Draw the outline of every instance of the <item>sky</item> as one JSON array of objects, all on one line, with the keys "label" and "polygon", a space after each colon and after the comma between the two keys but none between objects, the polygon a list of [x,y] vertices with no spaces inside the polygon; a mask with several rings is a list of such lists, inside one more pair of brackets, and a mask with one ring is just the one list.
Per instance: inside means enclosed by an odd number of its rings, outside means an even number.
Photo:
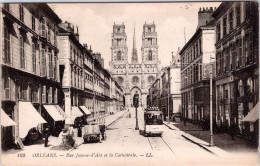
[{"label": "sky", "polygon": [[131,62],[131,57],[133,45],[133,37],[134,27],[135,25],[136,37],[136,42],[138,58],[139,62],[141,62],[141,48],[143,24],[155,22],[158,39],[158,43],[159,47],[158,52],[158,56],[162,66],[170,65],[172,53],[177,51],[179,46],[181,50],[185,43],[185,35],[186,37],[186,42],[190,39],[195,32],[198,24],[198,12],[200,7],[218,7],[221,2],[203,2],[181,3],[173,2],[175,3],[49,3],[50,6],[62,20],[63,22],[67,21],[78,27],[79,31],[79,39],[81,44],[86,43],[91,46],[92,50],[95,52],[100,52],[105,62],[105,68],[109,69],[109,62],[111,59],[111,39],[114,21],[117,24],[124,23],[126,27],[127,42],[128,50],[128,61]]}]

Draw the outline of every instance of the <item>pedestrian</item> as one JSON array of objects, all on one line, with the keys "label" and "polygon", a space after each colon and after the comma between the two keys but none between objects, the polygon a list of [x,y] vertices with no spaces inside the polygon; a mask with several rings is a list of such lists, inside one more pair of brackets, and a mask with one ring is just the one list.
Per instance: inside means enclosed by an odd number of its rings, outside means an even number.
[{"label": "pedestrian", "polygon": [[51,127],[47,126],[44,131],[45,145],[43,146],[48,147],[48,139],[50,135],[50,128]]}]

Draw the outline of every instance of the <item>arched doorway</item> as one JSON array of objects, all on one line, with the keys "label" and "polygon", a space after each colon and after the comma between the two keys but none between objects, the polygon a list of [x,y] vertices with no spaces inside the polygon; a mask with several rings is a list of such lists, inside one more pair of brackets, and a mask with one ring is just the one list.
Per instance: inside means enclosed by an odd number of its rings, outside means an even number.
[{"label": "arched doorway", "polygon": [[[130,103],[132,108],[133,106],[133,97],[136,92],[139,94],[139,100],[143,98],[142,97],[141,93],[142,95],[141,90],[139,87],[135,86],[130,90]],[[139,105],[141,104],[140,102]]]}]

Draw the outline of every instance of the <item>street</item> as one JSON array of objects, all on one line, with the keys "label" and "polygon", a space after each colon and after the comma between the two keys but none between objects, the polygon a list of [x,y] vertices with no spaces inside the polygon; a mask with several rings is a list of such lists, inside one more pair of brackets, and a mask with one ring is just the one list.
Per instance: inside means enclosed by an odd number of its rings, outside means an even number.
[{"label": "street", "polygon": [[[131,107],[128,113],[132,114],[130,119],[127,112],[119,115],[123,115],[108,126],[106,131],[107,139],[99,143],[94,143],[80,144],[77,149],[73,149],[68,151],[62,151],[50,150],[50,148],[44,148],[42,144],[26,146],[25,150],[9,152],[7,154],[3,153],[4,159],[9,161],[14,158],[24,164],[30,163],[30,161],[24,159],[29,158],[37,161],[47,157],[46,165],[55,165],[64,164],[64,161],[71,162],[76,162],[81,164],[94,162],[97,163],[107,163],[107,165],[111,164],[125,162],[135,164],[139,162],[158,163],[159,160],[162,163],[179,163],[183,164],[192,162],[194,164],[199,163],[201,158],[206,159],[209,163],[213,162],[217,164],[219,162],[223,163],[225,158],[231,158],[231,155],[216,147],[212,149],[208,148],[204,148],[186,138],[189,137],[184,131],[172,129],[163,124],[163,133],[162,137],[145,137],[142,135],[143,125],[143,109],[138,107],[138,117],[139,131],[135,129],[136,122],[135,117],[135,110]],[[27,155],[24,157],[19,157],[23,153]],[[229,162],[233,160],[226,160]]]}]

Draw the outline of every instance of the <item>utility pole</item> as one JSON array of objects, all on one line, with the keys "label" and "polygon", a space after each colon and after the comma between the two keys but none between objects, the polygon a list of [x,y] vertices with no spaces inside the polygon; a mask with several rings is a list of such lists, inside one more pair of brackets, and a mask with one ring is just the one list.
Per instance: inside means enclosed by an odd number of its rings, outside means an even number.
[{"label": "utility pole", "polygon": [[212,76],[213,66],[211,62],[212,58],[213,59],[210,55],[210,68],[211,66],[210,75],[210,142],[209,146],[214,146],[213,137],[213,108],[212,93],[213,86],[212,81]]}]

